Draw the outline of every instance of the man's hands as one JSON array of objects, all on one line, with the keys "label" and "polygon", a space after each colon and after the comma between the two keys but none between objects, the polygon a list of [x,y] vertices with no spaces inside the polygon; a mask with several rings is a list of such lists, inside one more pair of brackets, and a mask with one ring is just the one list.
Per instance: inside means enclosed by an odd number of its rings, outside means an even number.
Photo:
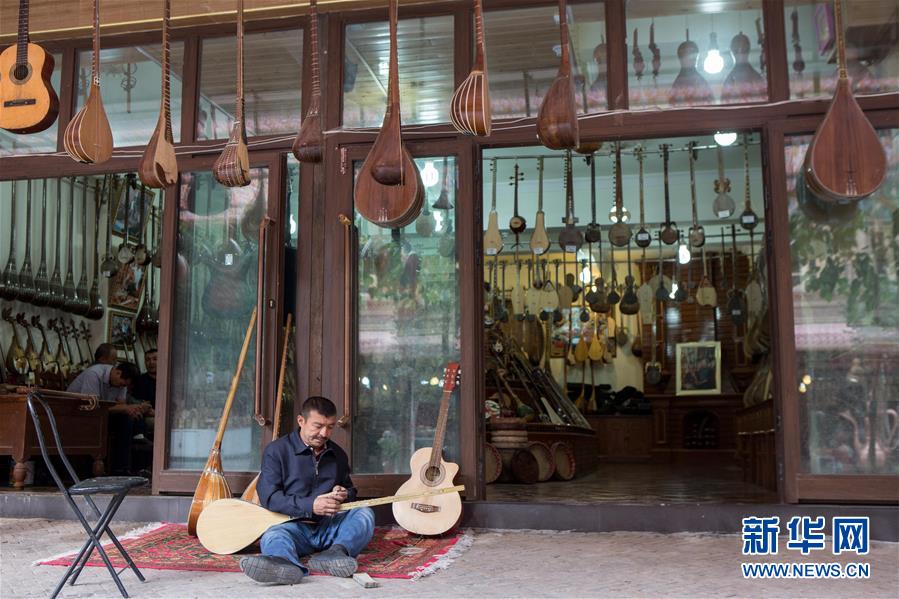
[{"label": "man's hands", "polygon": [[313,504],[313,511],[316,515],[323,516],[332,516],[337,513],[341,505],[347,498],[347,489],[337,484],[330,493],[324,494],[317,497]]},{"label": "man's hands", "polygon": [[133,404],[119,403],[110,408],[110,412],[117,413],[123,413],[129,416],[132,420],[136,420],[142,418],[144,414],[143,408],[138,404]]}]

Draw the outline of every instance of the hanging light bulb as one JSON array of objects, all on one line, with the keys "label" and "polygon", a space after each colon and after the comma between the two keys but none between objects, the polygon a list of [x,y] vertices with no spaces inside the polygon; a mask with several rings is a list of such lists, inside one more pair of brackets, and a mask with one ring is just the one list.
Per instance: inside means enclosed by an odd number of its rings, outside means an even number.
[{"label": "hanging light bulb", "polygon": [[422,181],[426,187],[432,187],[438,183],[439,179],[439,173],[434,166],[433,161],[427,161],[425,166],[421,172]]},{"label": "hanging light bulb", "polygon": [[692,256],[689,246],[685,243],[681,242],[678,249],[678,261],[681,265],[685,265],[691,262]]},{"label": "hanging light bulb", "polygon": [[737,139],[737,132],[726,132],[718,131],[713,136],[716,143],[720,146],[724,147],[732,145]]},{"label": "hanging light bulb", "polygon": [[580,279],[582,283],[588,284],[592,282],[592,272],[588,266],[584,266],[582,270],[580,275]]},{"label": "hanging light bulb", "polygon": [[672,288],[669,294],[669,299],[674,300],[676,295],[679,288],[679,286],[677,282],[676,281],[672,281]]},{"label": "hanging light bulb", "polygon": [[443,226],[445,217],[440,210],[433,210],[433,217],[435,221],[435,231],[440,233],[443,229]]},{"label": "hanging light bulb", "polygon": [[720,53],[717,43],[717,36],[715,32],[710,32],[710,44],[709,49],[703,63],[703,69],[710,74],[718,74],[724,69],[724,60]]},{"label": "hanging light bulb", "polygon": [[[618,212],[617,207],[614,202],[609,212],[609,219],[613,224],[618,222]],[[630,218],[630,213],[626,206],[622,206],[621,213],[621,218],[622,222],[628,222]]]}]

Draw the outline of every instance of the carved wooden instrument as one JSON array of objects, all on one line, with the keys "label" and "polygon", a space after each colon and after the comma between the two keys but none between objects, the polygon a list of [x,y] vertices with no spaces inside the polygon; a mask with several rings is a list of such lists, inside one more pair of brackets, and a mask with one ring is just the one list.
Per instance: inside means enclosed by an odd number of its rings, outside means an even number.
[{"label": "carved wooden instrument", "polygon": [[24,350],[19,343],[18,333],[16,327],[16,321],[12,314],[12,307],[7,307],[2,309],[2,319],[10,323],[13,330],[13,335],[6,353],[6,367],[8,372],[17,374],[18,382],[25,382],[30,367]]},{"label": "carved wooden instrument", "polygon": [[42,365],[38,351],[32,335],[31,329],[28,322],[25,317],[24,313],[18,313],[16,317],[16,321],[26,332],[26,346],[24,353],[29,366],[29,370],[33,376],[35,385],[41,385]]},{"label": "carved wooden instrument", "polygon": [[676,242],[679,237],[679,233],[675,223],[671,220],[670,213],[669,182],[668,173],[669,147],[666,143],[661,145],[663,160],[663,172],[664,188],[665,210],[665,220],[660,235],[661,240],[666,244],[670,245]]},{"label": "carved wooden instrument", "polygon": [[583,235],[575,226],[578,220],[575,216],[574,209],[573,190],[572,167],[572,157],[569,149],[565,160],[566,176],[566,211],[564,220],[565,226],[560,233],[558,239],[558,243],[564,252],[576,252],[582,245],[584,241]]},{"label": "carved wooden instrument", "polygon": [[320,87],[318,40],[318,23],[317,0],[310,0],[309,27],[311,58],[311,92],[309,104],[306,114],[292,147],[293,154],[300,162],[317,163],[322,161],[324,145],[320,113],[321,94]]},{"label": "carved wooden instrument", "polygon": [[9,242],[8,259],[0,279],[0,298],[11,301],[15,300],[18,295],[18,277],[16,253],[17,244],[16,240],[17,224],[16,218],[17,196],[17,183],[14,181],[10,183],[11,188]]},{"label": "carved wooden instrument", "polygon": [[485,54],[482,9],[482,0],[474,0],[474,13],[476,38],[474,63],[471,71],[464,81],[457,87],[451,99],[450,116],[453,126],[461,133],[478,136],[489,136],[491,132],[492,118]]},{"label": "carved wooden instrument", "polygon": [[609,231],[609,240],[611,244],[617,247],[623,247],[629,243],[632,236],[632,232],[630,226],[626,223],[624,218],[621,163],[621,153],[620,142],[616,142],[615,147],[615,170],[614,174],[615,188],[615,213],[616,219]]},{"label": "carved wooden instrument", "polygon": [[[279,371],[279,376],[275,398],[276,406],[272,424],[273,428],[272,437],[273,442],[279,437],[280,431],[281,410],[283,405],[283,394],[284,382],[286,373],[288,346],[291,337],[290,333],[292,324],[292,313],[288,313],[285,328],[285,335],[282,350]],[[259,499],[257,491],[257,485],[261,474],[257,474],[249,484],[241,495],[241,499],[255,504],[259,504]]]},{"label": "carved wooden instrument", "polygon": [[67,154],[75,160],[83,163],[94,164],[103,163],[111,157],[113,149],[113,141],[111,129],[103,105],[100,87],[99,61],[100,57],[100,33],[99,0],[93,0],[93,37],[92,74],[89,94],[86,102],[79,112],[74,116],[67,126],[63,136],[64,147]]},{"label": "carved wooden instrument", "polygon": [[835,8],[839,75],[834,96],[824,119],[818,127],[807,151],[804,164],[805,178],[810,189],[823,201],[837,203],[855,202],[872,194],[881,186],[886,176],[887,168],[886,154],[875,130],[858,105],[851,91],[846,64],[841,0],[835,0]]},{"label": "carved wooden instrument", "polygon": [[424,199],[424,188],[419,171],[401,138],[400,105],[396,32],[397,28],[397,0],[391,0],[389,5],[390,53],[388,84],[388,101],[384,121],[377,138],[361,167],[356,183],[354,196],[356,209],[359,214],[376,225],[389,228],[400,228],[414,221],[419,215]]},{"label": "carved wooden instrument", "polygon": [[[202,513],[197,524],[197,536],[203,546],[210,552],[223,555],[235,553],[247,547],[257,540],[271,527],[296,519],[289,516],[268,510],[255,503],[240,499],[221,499],[210,504]],[[400,494],[384,497],[343,503],[337,511],[347,511],[352,509],[451,494],[457,494],[465,489],[463,485],[428,490],[414,494]]]},{"label": "carved wooden instrument", "polygon": [[497,161],[494,157],[491,161],[490,168],[492,176],[491,207],[488,217],[488,225],[487,230],[484,235],[483,245],[485,254],[489,256],[499,255],[503,248],[503,240],[498,225],[498,215],[496,209],[497,175]]},{"label": "carved wooden instrument", "polygon": [[[127,201],[127,197],[130,186],[124,179],[120,180],[114,177],[110,185],[110,192],[107,201],[107,221],[106,244],[106,250],[104,259],[101,265],[101,271],[104,277],[111,278],[115,276],[119,269],[119,263],[113,255],[111,247],[112,233],[112,226],[118,211],[118,205],[123,201]],[[113,202],[113,191],[122,196],[117,203]]]},{"label": "carved wooden instrument", "polygon": [[657,325],[654,318],[652,325],[651,354],[651,359],[644,367],[645,380],[650,385],[657,385],[661,379],[661,365],[658,361],[656,348],[657,340]]},{"label": "carved wooden instrument", "polygon": [[585,241],[591,244],[596,242],[601,241],[601,228],[596,219],[596,158],[595,154],[591,154],[586,159],[590,166],[590,184],[591,206],[591,222],[585,227],[584,234]]},{"label": "carved wooden instrument", "polygon": [[134,261],[138,266],[146,266],[150,260],[149,252],[145,242],[145,233],[146,221],[145,217],[146,209],[146,186],[142,185],[140,190],[139,203],[139,220],[138,229],[139,235],[138,242],[133,249]]},{"label": "carved wooden instrument", "polygon": [[103,301],[99,291],[99,261],[98,254],[100,246],[99,239],[100,208],[103,194],[103,189],[109,181],[109,177],[104,177],[102,188],[99,181],[95,181],[94,187],[95,203],[95,221],[94,234],[93,238],[94,242],[91,251],[93,262],[93,277],[91,287],[88,295],[89,299],[89,306],[85,315],[88,319],[99,320],[104,314]]},{"label": "carved wooden instrument", "polygon": [[758,225],[758,217],[752,208],[751,203],[749,160],[749,140],[748,135],[744,133],[743,138],[744,162],[744,210],[740,216],[740,223],[743,228],[751,231]]},{"label": "carved wooden instrument", "polygon": [[644,151],[642,146],[638,146],[634,152],[638,162],[638,166],[640,219],[640,228],[635,235],[635,242],[637,246],[644,249],[650,245],[652,241],[652,236],[646,228],[645,221],[644,196]]},{"label": "carved wooden instrument", "polygon": [[742,289],[738,287],[736,279],[737,275],[736,270],[737,253],[736,236],[736,229],[734,225],[731,225],[732,248],[731,267],[731,288],[728,293],[728,311],[735,326],[742,324],[746,316],[746,303]]},{"label": "carved wooden instrument", "polygon": [[86,315],[90,308],[90,300],[87,279],[88,274],[87,269],[86,255],[88,250],[87,241],[87,210],[88,202],[87,195],[89,180],[86,176],[82,183],[81,224],[80,230],[81,246],[81,263],[79,279],[75,289],[75,306],[74,313],[80,315]]},{"label": "carved wooden instrument", "polygon": [[543,192],[544,160],[542,156],[537,159],[537,166],[539,182],[538,185],[538,207],[535,219],[535,226],[529,241],[530,248],[535,255],[542,255],[548,250],[551,244],[548,237],[545,226],[545,215],[543,209]]},{"label": "carved wooden instrument", "polygon": [[765,37],[760,17],[755,19],[755,26],[757,34],[757,43],[760,48],[759,64],[761,72],[765,72],[767,64]]},{"label": "carved wooden instrument", "polygon": [[697,288],[696,297],[697,302],[702,306],[713,307],[717,307],[717,292],[710,280],[708,274],[707,262],[703,246],[701,255],[703,271],[701,280]]},{"label": "carved wooden instrument", "polygon": [[50,384],[57,388],[63,386],[65,380],[61,377],[59,366],[56,361],[55,357],[49,349],[49,344],[46,337],[45,330],[40,320],[39,316],[35,314],[31,319],[31,324],[40,331],[42,340],[40,355],[41,366],[43,375],[42,377],[44,385]]},{"label": "carved wooden instrument", "polygon": [[526,220],[518,214],[518,201],[519,183],[524,177],[524,173],[520,171],[517,160],[514,165],[514,173],[510,178],[510,183],[513,187],[513,215],[510,219],[509,224],[509,228],[512,233],[516,235],[516,245],[518,235],[526,229]]},{"label": "carved wooden instrument", "polygon": [[648,46],[652,56],[651,60],[652,74],[655,85],[660,70],[661,60],[661,54],[659,46],[655,43],[654,30],[654,19],[650,26],[650,40]]},{"label": "carved wooden instrument", "polygon": [[689,239],[691,247],[698,248],[703,246],[705,242],[705,234],[703,226],[699,224],[697,212],[695,174],[695,159],[696,157],[695,142],[689,142],[689,166],[691,194],[692,222],[689,232]]},{"label": "carved wooden instrument", "polygon": [[728,218],[735,212],[736,208],[735,202],[729,194],[731,190],[731,181],[725,176],[724,157],[723,150],[719,145],[716,149],[718,171],[718,177],[715,181],[714,186],[716,197],[713,203],[713,212],[716,217],[720,219]]},{"label": "carved wooden instrument", "polygon": [[39,307],[48,306],[52,298],[50,291],[50,284],[47,270],[46,251],[47,240],[49,237],[47,230],[46,206],[47,202],[47,178],[42,179],[42,198],[41,203],[42,207],[41,214],[41,247],[40,260],[38,270],[34,278],[35,295],[33,299],[34,305]]},{"label": "carved wooden instrument", "polygon": [[28,0],[19,0],[18,32],[16,44],[8,47],[0,55],[0,119],[0,128],[16,133],[33,133],[45,130],[55,122],[58,112],[59,100],[50,80],[54,69],[54,58],[40,46],[29,41],[29,11]]},{"label": "carved wooden instrument", "polygon": [[561,43],[561,63],[557,74],[541,103],[536,123],[538,138],[543,145],[551,149],[573,149],[579,146],[579,129],[575,97],[574,82],[572,78],[569,48],[569,37],[567,17],[567,0],[559,0],[559,12]]},{"label": "carved wooden instrument", "polygon": [[244,82],[244,0],[238,0],[237,17],[237,81],[236,114],[228,140],[222,152],[216,160],[212,170],[214,178],[221,184],[227,187],[240,187],[248,185],[251,180],[245,121]]},{"label": "carved wooden instrument", "polygon": [[629,315],[633,315],[638,313],[640,308],[639,299],[636,294],[635,279],[632,272],[631,249],[630,243],[628,241],[627,248],[628,273],[625,279],[625,290],[621,298],[619,305],[619,309],[622,314]]},{"label": "carved wooden instrument", "polygon": [[31,302],[35,296],[35,292],[31,260],[31,228],[32,180],[26,181],[26,217],[25,240],[25,254],[22,266],[20,267],[18,275],[18,291],[17,298],[23,302]]},{"label": "carved wooden instrument", "polygon": [[173,145],[170,102],[170,56],[169,25],[171,13],[171,0],[163,0],[164,6],[162,26],[162,81],[160,114],[157,124],[144,152],[138,167],[138,173],[142,182],[147,186],[153,188],[162,188],[175,183],[178,177],[178,170],[177,161]]},{"label": "carved wooden instrument", "polygon": [[188,535],[196,536],[197,523],[199,516],[206,506],[215,501],[221,499],[231,498],[231,491],[223,472],[221,457],[221,443],[226,429],[229,416],[252,335],[254,331],[257,314],[254,306],[246,332],[240,355],[226,400],[215,438],[208,458],[200,477],[191,505],[188,516]]},{"label": "carved wooden instrument", "polygon": [[[460,370],[458,362],[450,362],[447,366],[444,375],[443,392],[433,444],[430,448],[419,448],[410,459],[411,478],[397,489],[397,495],[419,497],[424,493],[453,487],[452,482],[458,471],[458,465],[443,460],[442,453],[449,410],[450,397],[459,380]],[[421,501],[408,500],[394,502],[392,506],[394,518],[399,525],[408,531],[416,534],[429,535],[442,534],[454,526],[460,518],[462,509],[461,498],[458,491],[428,496]]]},{"label": "carved wooden instrument", "polygon": [[136,187],[135,180],[133,174],[128,175],[130,184],[123,198],[124,206],[124,219],[122,240],[116,253],[116,258],[120,264],[127,265],[134,261],[134,253],[129,241],[131,226],[130,228],[131,201],[131,188]]},{"label": "carved wooden instrument", "polygon": [[637,79],[639,82],[641,80],[645,69],[645,64],[643,56],[638,44],[638,29],[634,27],[633,36],[633,47],[632,51],[634,72]]},{"label": "carved wooden instrument", "polygon": [[791,13],[791,25],[792,23],[791,39],[794,52],[794,56],[792,66],[794,72],[801,76],[801,75],[805,68],[805,63],[802,57],[802,49],[800,44],[800,40],[798,22],[798,12],[796,8],[794,8]]}]

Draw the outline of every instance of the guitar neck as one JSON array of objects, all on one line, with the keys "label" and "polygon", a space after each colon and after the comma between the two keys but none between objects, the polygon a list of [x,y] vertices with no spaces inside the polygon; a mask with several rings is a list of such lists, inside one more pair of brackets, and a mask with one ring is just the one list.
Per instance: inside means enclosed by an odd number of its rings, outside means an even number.
[{"label": "guitar neck", "polygon": [[27,46],[29,42],[29,11],[28,0],[20,0],[19,7],[18,32],[17,39],[17,49],[16,64],[23,65],[27,63]]},{"label": "guitar neck", "polygon": [[431,455],[430,462],[432,466],[438,466],[440,462],[442,454],[442,449],[444,444],[446,427],[448,419],[449,403],[453,389],[448,389],[443,391],[433,444],[431,450]]},{"label": "guitar neck", "polygon": [[341,505],[338,511],[345,511],[360,507],[368,507],[406,501],[423,497],[461,492],[465,490],[465,485],[456,485],[456,486],[409,494],[388,496],[377,498],[345,503]]}]

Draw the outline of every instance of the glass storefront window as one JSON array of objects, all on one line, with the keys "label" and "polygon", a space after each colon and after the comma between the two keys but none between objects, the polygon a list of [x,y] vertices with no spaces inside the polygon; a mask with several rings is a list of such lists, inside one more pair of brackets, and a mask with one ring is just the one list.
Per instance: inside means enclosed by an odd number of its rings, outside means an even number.
[{"label": "glass storefront window", "polygon": [[875,194],[855,205],[833,208],[814,197],[806,188],[802,179],[802,164],[811,136],[795,136],[787,139],[786,158],[791,236],[794,311],[799,393],[802,471],[813,474],[899,474],[899,319],[899,288],[896,266],[899,261],[899,246],[896,216],[899,212],[899,128],[878,131],[889,158],[887,180]]},{"label": "glass storefront window", "polygon": [[[399,19],[397,29],[397,39],[402,121],[404,125],[449,122],[449,101],[454,89],[454,56],[453,17],[448,15],[421,18]],[[389,48],[388,21],[347,24],[345,31],[342,122],[344,127],[377,127],[382,124],[386,106],[389,65]]]},{"label": "glass storefront window", "polygon": [[[433,180],[429,175],[433,169],[437,174],[436,182],[427,187],[426,208],[416,222],[394,232],[374,225],[357,216],[358,238],[358,267],[356,393],[352,441],[353,468],[355,473],[409,473],[409,458],[418,448],[432,446],[442,391],[443,369],[447,362],[460,358],[460,294],[455,246],[455,211],[434,209],[430,206],[438,199],[446,176],[449,203],[456,204],[456,161],[454,157],[415,159],[427,183]],[[444,456],[448,461],[459,462],[459,397],[454,395],[450,409]],[[359,161],[355,166],[358,175]]]},{"label": "glass storefront window", "polygon": [[[0,128],[0,157],[45,152],[55,152],[57,148],[58,118],[49,128],[42,132],[29,134],[14,134]],[[52,85],[58,96],[60,93],[60,78],[62,58],[62,54],[53,54],[54,62],[54,69],[51,79]]]},{"label": "glass storefront window", "polygon": [[[252,311],[256,301],[259,222],[265,211],[268,183],[268,169],[251,169],[252,181],[248,187],[227,188],[218,184],[209,172],[186,172],[181,174],[179,224],[177,250],[170,397],[172,413],[168,468],[194,470],[202,468],[215,435]],[[261,429],[253,419],[255,369],[254,364],[255,344],[251,341],[222,447],[224,468],[229,471],[253,471],[260,467]]]},{"label": "glass storefront window", "polygon": [[[118,147],[145,146],[153,132],[159,116],[161,92],[161,76],[162,44],[102,49],[100,61],[101,88],[104,106],[112,129],[114,145]],[[181,137],[180,125],[183,60],[183,43],[174,42],[170,44],[171,84],[170,93],[174,142],[179,142]],[[86,102],[90,87],[91,71],[91,51],[85,50],[78,53],[78,77],[76,99],[76,111]]]},{"label": "glass storefront window", "polygon": [[[722,3],[690,2],[653,2],[646,0],[635,0],[627,3],[628,70],[630,108],[733,104],[767,101],[767,69],[762,56],[763,24],[762,1],[756,0],[741,3],[739,8],[723,8]],[[643,63],[634,54],[638,49]]]},{"label": "glass storefront window", "polygon": [[[559,12],[557,5],[490,11],[484,13],[486,53],[493,117],[528,117],[536,115],[544,94],[557,74],[560,58]],[[601,2],[592,2],[568,6],[569,16],[570,48],[573,64],[578,111],[582,113],[599,111],[607,109],[606,86],[605,5]]]},{"label": "glass storefront window", "polygon": [[[244,92],[247,135],[251,137],[271,134],[297,132],[301,121],[301,95],[303,30],[292,30],[247,34],[244,40],[245,85]],[[235,114],[236,76],[236,46],[233,36],[203,40],[201,50],[199,100],[196,138],[200,140],[228,138]]]},{"label": "glass storefront window", "polygon": [[[842,2],[848,75],[855,93],[867,94],[899,91],[899,44],[895,33],[899,25],[899,12],[892,0],[866,0],[862,2]],[[784,15],[791,98],[830,97],[834,92],[837,79],[836,33],[833,3],[810,0],[790,0],[785,3]]]}]

